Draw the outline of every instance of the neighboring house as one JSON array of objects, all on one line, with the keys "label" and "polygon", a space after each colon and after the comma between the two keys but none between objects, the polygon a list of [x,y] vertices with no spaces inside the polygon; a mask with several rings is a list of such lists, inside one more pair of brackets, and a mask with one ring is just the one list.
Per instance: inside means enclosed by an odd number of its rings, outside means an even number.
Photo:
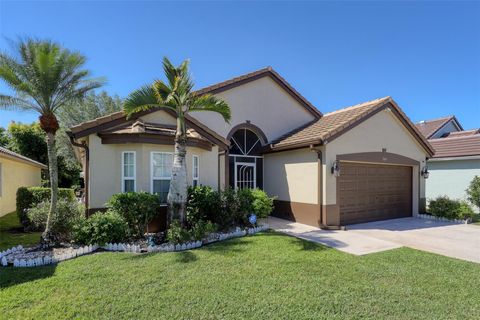
[{"label": "neighboring house", "polygon": [[467,196],[465,191],[475,175],[480,176],[480,129],[464,130],[459,122],[454,116],[439,119],[424,121],[416,124],[417,128],[423,133],[435,150],[435,155],[428,162],[428,167],[430,174],[426,184],[426,194],[428,200],[442,195],[455,199],[466,199]]},{"label": "neighboring house", "polygon": [[[420,176],[426,160],[433,155],[433,150],[427,141],[390,97],[378,99],[323,115],[270,67],[196,91],[198,94],[210,93],[227,100],[232,112],[231,124],[226,124],[218,114],[206,112],[191,113],[187,118],[188,132],[187,163],[189,184],[209,185],[216,189],[257,187],[276,197],[274,215],[316,226],[332,227],[361,222],[409,216],[423,210],[425,199],[424,179]],[[122,111],[72,127],[70,135],[84,167],[87,191],[87,206],[91,212],[104,207],[107,200],[115,193],[127,191],[144,191],[158,193],[165,202],[170,180],[175,127],[175,117],[166,109],[139,113],[128,121]]]},{"label": "neighboring house", "polygon": [[20,187],[41,186],[41,169],[48,169],[45,165],[16,153],[0,146],[0,217],[16,210],[16,193],[18,188]]}]

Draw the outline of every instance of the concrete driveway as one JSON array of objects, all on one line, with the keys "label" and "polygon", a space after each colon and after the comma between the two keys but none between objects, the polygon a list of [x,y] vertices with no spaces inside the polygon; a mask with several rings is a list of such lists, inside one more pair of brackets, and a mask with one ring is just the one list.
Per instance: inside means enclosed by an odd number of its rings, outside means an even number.
[{"label": "concrete driveway", "polygon": [[402,218],[347,226],[347,232],[395,243],[404,246],[416,249],[473,262],[480,263],[480,226],[461,224],[454,224],[446,222],[440,222],[415,218]]},{"label": "concrete driveway", "polygon": [[448,223],[414,218],[395,219],[347,226],[347,231],[328,231],[302,224],[273,217],[269,217],[267,221],[271,228],[277,231],[310,241],[319,243],[351,254],[362,255],[394,249],[404,246],[416,249],[473,262],[480,263],[480,226]]}]

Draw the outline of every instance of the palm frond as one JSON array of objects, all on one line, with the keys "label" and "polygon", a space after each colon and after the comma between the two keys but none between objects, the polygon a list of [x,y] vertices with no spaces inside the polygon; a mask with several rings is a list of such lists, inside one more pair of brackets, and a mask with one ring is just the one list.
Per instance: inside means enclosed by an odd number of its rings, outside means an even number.
[{"label": "palm frond", "polygon": [[221,115],[226,122],[229,123],[231,119],[231,112],[230,108],[227,103],[223,100],[217,97],[210,94],[206,94],[199,96],[194,96],[190,105],[188,111],[192,112],[203,111],[208,111],[215,112]]},{"label": "palm frond", "polygon": [[0,94],[0,109],[11,110],[26,110],[28,111],[33,110],[39,112],[42,110],[37,106],[33,104],[29,101],[21,98]]},{"label": "palm frond", "polygon": [[161,105],[157,99],[152,85],[145,85],[129,94],[125,100],[123,105],[123,109],[129,119],[133,114],[143,111],[150,110],[156,107],[160,107]]}]

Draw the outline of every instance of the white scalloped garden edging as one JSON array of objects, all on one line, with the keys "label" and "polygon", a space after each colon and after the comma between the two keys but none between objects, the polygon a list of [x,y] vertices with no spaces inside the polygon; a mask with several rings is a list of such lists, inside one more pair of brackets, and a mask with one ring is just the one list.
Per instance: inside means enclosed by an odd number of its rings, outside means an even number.
[{"label": "white scalloped garden edging", "polygon": [[443,217],[439,217],[431,215],[425,214],[416,214],[415,217],[422,219],[437,221],[444,222],[448,222],[460,224],[467,224],[471,222],[469,219],[464,220],[458,219],[448,219]]},{"label": "white scalloped garden edging", "polygon": [[[72,248],[66,252],[59,254],[48,255],[32,259],[14,259],[13,263],[13,267],[32,267],[53,264],[91,253],[101,248],[107,251],[142,253],[142,249],[140,245],[120,243],[109,243],[104,246],[92,245],[76,248]],[[175,252],[189,250],[198,248],[206,244],[255,234],[268,229],[269,225],[262,225],[254,228],[242,229],[238,228],[234,231],[229,233],[216,233],[204,241],[197,241],[180,244],[173,244],[167,243],[156,246],[147,246],[147,253],[160,252]],[[6,257],[11,254],[26,253],[23,247],[20,245],[0,252],[0,265],[5,267],[10,264]]]}]

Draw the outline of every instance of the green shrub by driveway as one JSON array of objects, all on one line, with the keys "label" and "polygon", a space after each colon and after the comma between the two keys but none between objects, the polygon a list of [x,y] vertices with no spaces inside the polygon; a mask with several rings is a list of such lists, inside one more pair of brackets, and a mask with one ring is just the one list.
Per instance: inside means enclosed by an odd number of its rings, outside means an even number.
[{"label": "green shrub by driveway", "polygon": [[467,202],[459,200],[455,200],[451,199],[446,196],[440,196],[436,198],[429,201],[428,210],[432,215],[449,219],[466,219],[474,217],[474,212]]},{"label": "green shrub by driveway", "polygon": [[346,319],[477,319],[480,312],[480,265],[406,248],[361,256],[355,256],[298,239],[274,233],[266,233],[258,235],[225,241],[190,251],[141,255],[125,253],[103,253],[85,256],[56,265],[33,268],[8,268],[0,270],[0,318],[7,319]]}]

